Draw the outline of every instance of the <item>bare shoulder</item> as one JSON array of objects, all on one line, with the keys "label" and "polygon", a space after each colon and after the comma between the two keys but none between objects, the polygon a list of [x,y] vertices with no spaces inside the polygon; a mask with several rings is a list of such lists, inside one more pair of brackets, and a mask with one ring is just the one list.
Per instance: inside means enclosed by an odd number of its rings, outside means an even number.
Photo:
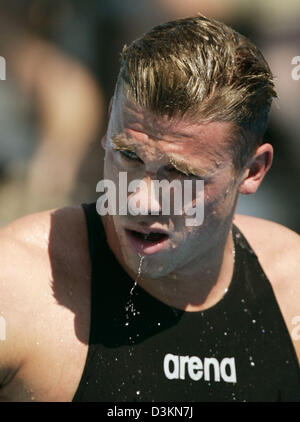
[{"label": "bare shoulder", "polygon": [[0,386],[4,384],[22,367],[24,362],[28,362],[28,356],[33,355],[33,345],[37,345],[36,338],[42,339],[62,320],[70,320],[70,328],[73,324],[75,306],[72,301],[68,300],[66,290],[74,287],[74,292],[82,290],[78,281],[84,271],[87,280],[89,276],[88,270],[87,233],[84,214],[81,207],[69,207],[60,209],[55,209],[23,217],[0,229],[0,266],[1,270],[0,279],[0,308],[1,322],[4,323],[5,331],[2,335],[4,341],[0,341]]},{"label": "bare shoulder", "polygon": [[235,214],[234,221],[237,226],[243,228],[248,231],[250,237],[252,232],[254,234],[253,239],[256,238],[260,241],[267,239],[270,235],[275,234],[279,236],[284,240],[290,239],[295,241],[300,240],[300,235],[288,228],[278,223],[268,220],[261,218],[244,215],[240,214]]},{"label": "bare shoulder", "polygon": [[71,233],[84,235],[85,229],[85,219],[83,210],[81,206],[68,207],[57,209],[53,209],[25,216],[20,218],[1,228],[0,229],[0,241],[4,241],[9,239],[13,239],[15,245],[23,242],[28,246],[42,246],[48,238],[53,227],[53,224],[59,224],[59,228],[65,232],[72,228],[76,227],[78,230],[71,230]]},{"label": "bare shoulder", "polygon": [[284,284],[299,281],[300,262],[299,258],[300,252],[300,236],[292,230],[280,224],[274,222],[259,218],[242,215],[235,215],[234,222],[243,233],[254,250],[266,272],[270,275],[270,280],[273,285]]},{"label": "bare shoulder", "polygon": [[12,261],[17,260],[19,264],[24,261],[30,256],[29,261],[36,262],[37,257],[41,259],[48,259],[51,253],[59,253],[66,249],[66,242],[68,245],[68,254],[79,253],[78,248],[80,244],[85,245],[87,238],[87,233],[84,214],[82,207],[68,207],[50,210],[25,216],[20,218],[0,229],[0,237],[1,253],[0,255],[2,272],[11,269],[16,272],[20,266],[12,265]]},{"label": "bare shoulder", "polygon": [[[34,214],[23,217],[0,229],[0,246],[1,250],[0,259],[1,274],[0,279],[1,284],[6,287],[5,292],[9,291],[10,288],[16,288],[15,282],[19,284],[16,292],[22,290],[22,286],[26,285],[27,280],[30,280],[32,293],[32,282],[35,281],[35,287],[42,285],[45,279],[53,278],[53,271],[58,272],[59,266],[63,269],[71,267],[78,262],[78,256],[82,263],[87,261],[87,231],[85,221],[84,213],[81,207],[65,207],[67,208],[55,209]],[[9,279],[9,283],[4,282]],[[20,286],[20,280],[23,280]]]},{"label": "bare shoulder", "polygon": [[299,324],[300,316],[300,236],[295,232],[288,228],[274,222],[258,218],[240,215],[235,215],[234,222],[244,235],[256,254],[260,263],[272,286],[276,298],[293,342],[300,363],[300,328]]}]

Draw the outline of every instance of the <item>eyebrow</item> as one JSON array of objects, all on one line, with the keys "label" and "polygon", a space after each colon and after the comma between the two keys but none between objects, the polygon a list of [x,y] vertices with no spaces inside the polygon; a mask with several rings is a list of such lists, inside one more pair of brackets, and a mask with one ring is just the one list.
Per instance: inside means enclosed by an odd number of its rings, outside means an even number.
[{"label": "eyebrow", "polygon": [[111,141],[114,147],[114,149],[121,150],[128,150],[135,153],[136,151],[135,147],[131,145],[126,144],[123,139],[120,135],[116,135],[116,136],[110,138]]},{"label": "eyebrow", "polygon": [[196,176],[203,177],[207,176],[208,172],[201,168],[197,168],[190,165],[191,164],[186,163],[181,160],[177,160],[177,159],[173,157],[169,157],[169,164],[171,165],[179,171],[187,175],[191,174]]},{"label": "eyebrow", "polygon": [[[168,165],[172,166],[177,170],[187,175],[191,174],[200,177],[206,177],[208,174],[208,172],[201,168],[197,168],[192,166],[189,164],[182,161],[182,159],[176,159],[175,157],[171,156],[172,157],[168,157]],[[136,149],[133,145],[129,145],[124,142],[124,138],[119,135],[110,138],[111,141],[114,147],[114,149],[119,150],[127,150],[136,153]]]}]

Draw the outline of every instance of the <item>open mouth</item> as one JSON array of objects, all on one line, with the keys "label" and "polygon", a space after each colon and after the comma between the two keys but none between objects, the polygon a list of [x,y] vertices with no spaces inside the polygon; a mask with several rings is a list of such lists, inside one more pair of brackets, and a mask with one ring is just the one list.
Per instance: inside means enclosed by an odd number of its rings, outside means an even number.
[{"label": "open mouth", "polygon": [[126,234],[133,249],[139,253],[146,254],[151,254],[157,252],[162,249],[165,245],[169,238],[167,234],[159,232],[152,231],[148,233],[144,233],[133,230],[125,229]]},{"label": "open mouth", "polygon": [[169,237],[165,234],[156,232],[146,233],[147,234],[134,231],[132,229],[131,234],[138,239],[143,240],[146,242],[158,242]]}]

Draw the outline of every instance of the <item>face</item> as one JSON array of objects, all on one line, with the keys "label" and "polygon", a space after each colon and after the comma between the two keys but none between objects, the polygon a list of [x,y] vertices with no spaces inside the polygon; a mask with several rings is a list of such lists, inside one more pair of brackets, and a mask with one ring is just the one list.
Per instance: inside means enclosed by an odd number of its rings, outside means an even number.
[{"label": "face", "polygon": [[[156,116],[150,112],[135,105],[120,92],[114,102],[105,141],[105,155],[104,178],[112,180],[117,188],[118,199],[119,175],[122,171],[127,176],[127,187],[132,180],[142,181],[136,191],[126,194],[129,201],[135,200],[143,214],[135,215],[111,215],[122,256],[128,268],[136,273],[143,255],[143,275],[154,279],[178,273],[189,273],[196,267],[200,257],[212,255],[221,243],[225,241],[229,231],[236,202],[238,186],[238,179],[233,166],[230,138],[233,129],[230,122],[213,122],[202,124],[196,124],[184,119],[169,119]],[[184,181],[191,180],[194,185],[196,181],[204,180],[204,190],[199,191],[193,189],[190,206],[201,203],[204,207],[204,219],[201,225],[190,226],[186,224],[186,208],[182,209],[181,215],[175,215],[171,206],[169,215],[162,215],[162,199],[150,192],[154,180],[178,181],[184,193]],[[174,190],[169,189],[170,197],[174,200]]]}]

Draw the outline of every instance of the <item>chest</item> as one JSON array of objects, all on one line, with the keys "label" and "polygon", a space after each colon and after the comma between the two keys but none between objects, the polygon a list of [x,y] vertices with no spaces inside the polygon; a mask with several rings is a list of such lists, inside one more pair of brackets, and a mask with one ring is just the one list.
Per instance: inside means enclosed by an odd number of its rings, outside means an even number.
[{"label": "chest", "polygon": [[280,315],[263,311],[260,307],[251,306],[246,300],[236,304],[235,309],[220,306],[217,311],[192,314],[182,313],[177,315],[167,314],[158,307],[152,309],[137,303],[130,307],[120,306],[117,311],[106,309],[101,318],[101,323],[92,331],[93,343],[89,351],[89,360],[85,368],[75,399],[79,401],[187,401],[264,401],[295,400],[300,387],[298,371],[288,332],[284,328]]}]

